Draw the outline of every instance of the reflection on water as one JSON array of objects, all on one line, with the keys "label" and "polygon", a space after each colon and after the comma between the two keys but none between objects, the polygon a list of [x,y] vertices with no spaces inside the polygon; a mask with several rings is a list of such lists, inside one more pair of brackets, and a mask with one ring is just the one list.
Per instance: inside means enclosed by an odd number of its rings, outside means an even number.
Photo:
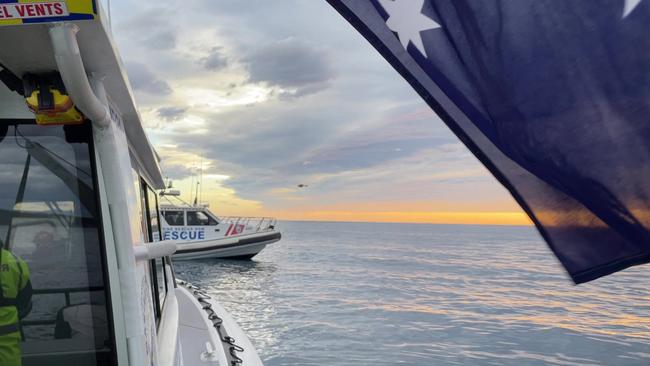
[{"label": "reflection on water", "polygon": [[639,267],[584,285],[574,286],[532,228],[393,224],[310,223],[287,222],[282,224],[283,240],[269,247],[251,262],[212,260],[175,262],[178,276],[196,283],[216,296],[248,333],[268,365],[466,365],[647,365],[650,361],[650,294],[647,283],[650,266]]},{"label": "reflection on water", "polygon": [[205,259],[204,260],[182,261],[174,262],[174,269],[178,278],[189,280],[210,294],[216,294],[222,305],[226,306],[240,325],[247,333],[258,349],[273,348],[279,341],[273,328],[269,326],[277,321],[275,317],[278,312],[275,302],[275,293],[282,290],[276,286],[275,279],[277,265],[268,262]]}]

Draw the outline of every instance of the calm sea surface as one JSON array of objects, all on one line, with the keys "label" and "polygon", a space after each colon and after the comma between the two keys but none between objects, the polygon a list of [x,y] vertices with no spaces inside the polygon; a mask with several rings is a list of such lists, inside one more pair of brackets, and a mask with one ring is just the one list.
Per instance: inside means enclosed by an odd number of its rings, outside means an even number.
[{"label": "calm sea surface", "polygon": [[584,285],[574,286],[533,228],[522,227],[308,222],[281,222],[283,240],[267,248],[251,262],[216,260],[174,262],[178,275],[202,287],[215,296],[248,333],[267,366],[283,365],[649,365],[650,358],[650,265],[633,269]]}]

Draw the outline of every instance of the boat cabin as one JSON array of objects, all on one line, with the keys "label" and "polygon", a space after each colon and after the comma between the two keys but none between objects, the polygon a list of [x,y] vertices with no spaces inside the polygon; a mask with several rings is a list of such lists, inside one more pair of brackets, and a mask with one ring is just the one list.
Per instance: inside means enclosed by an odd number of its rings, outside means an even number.
[{"label": "boat cabin", "polygon": [[[219,219],[206,209],[202,207],[191,207],[169,206],[162,205],[161,208],[162,219],[164,220],[163,226],[166,228],[163,232],[163,238],[166,240],[202,240],[206,239],[206,231],[208,236],[213,232],[220,232],[223,225],[220,225]],[[174,230],[175,228],[181,229],[183,230]]]},{"label": "boat cabin", "polygon": [[[175,280],[170,257],[176,250],[177,241],[163,239],[157,192],[164,184],[157,157],[143,129],[130,87],[101,9],[94,0],[61,0],[27,4],[1,2],[0,7],[0,143],[0,268],[1,293],[8,297],[20,289],[21,299],[13,298],[0,308],[0,366],[177,365],[227,365],[245,361],[252,366],[262,364],[253,347],[234,321],[208,296],[189,284]],[[62,13],[54,17],[33,15],[42,8],[57,9]],[[20,282],[3,273],[20,269]]]},{"label": "boat cabin", "polygon": [[[48,88],[54,100],[61,96],[62,77],[57,71],[55,34],[71,32],[65,25],[50,27],[44,23],[1,27],[0,70],[4,75],[0,90],[0,239],[5,250],[2,254],[18,257],[27,265],[32,292],[30,307],[19,323],[21,365],[104,365],[129,364],[129,358],[153,360],[156,356],[154,335],[161,323],[166,294],[175,288],[168,255],[136,264],[134,249],[119,245],[125,239],[135,246],[161,239],[156,192],[163,184],[155,156],[140,125],[116,101],[108,100],[109,125],[101,130],[85,117],[54,122],[44,121],[30,109],[29,98],[33,93],[40,93],[43,100]],[[102,69],[107,75],[106,93],[112,96],[128,91],[117,60],[108,58],[100,63],[87,62],[89,69]],[[80,26],[79,40],[87,44],[96,42],[96,46],[86,48],[88,52],[113,53],[100,48],[109,43],[100,21],[91,21]],[[22,90],[12,90],[11,78],[23,81]],[[121,211],[126,225],[118,229],[115,218]],[[32,79],[38,87],[29,95],[27,77]],[[129,356],[129,349],[135,350],[136,342],[142,343],[142,351]],[[94,19],[92,6],[86,9],[88,17]],[[123,182],[128,182],[128,187],[114,188]],[[127,286],[124,282],[127,278],[135,283]],[[24,52],[25,45],[33,45],[28,52]]]}]

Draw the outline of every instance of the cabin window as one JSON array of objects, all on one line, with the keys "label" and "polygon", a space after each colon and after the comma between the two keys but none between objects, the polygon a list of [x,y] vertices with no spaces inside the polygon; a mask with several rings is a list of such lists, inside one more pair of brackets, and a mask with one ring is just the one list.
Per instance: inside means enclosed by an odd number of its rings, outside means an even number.
[{"label": "cabin window", "polygon": [[[165,270],[164,258],[158,258],[149,262],[152,284],[152,295],[153,295],[156,318],[157,322],[160,320],[167,290],[167,278]],[[147,227],[147,232],[150,242],[155,242],[160,241],[160,233],[157,196],[154,192],[143,179],[141,185],[143,196],[147,195],[145,200]]]},{"label": "cabin window", "polygon": [[22,335],[22,365],[114,365],[113,341],[108,294],[104,270],[105,258],[99,229],[100,223],[96,193],[90,125],[72,126],[39,126],[30,121],[18,124],[0,120],[0,238],[3,248],[24,261],[29,270],[32,289],[31,308],[20,309],[25,313],[19,324]]},{"label": "cabin window", "polygon": [[173,226],[184,226],[184,215],[183,211],[164,211],[163,214],[164,218],[168,225]]},{"label": "cabin window", "polygon": [[165,270],[164,258],[159,258],[155,260],[156,280],[157,295],[159,300],[159,309],[162,310],[162,308],[166,294],[166,288],[167,280]]},{"label": "cabin window", "polygon": [[159,223],[159,216],[157,195],[151,188],[147,187],[146,189],[147,193],[147,202],[149,218],[149,222],[151,234],[151,239],[155,242],[160,241],[161,235]]},{"label": "cabin window", "polygon": [[217,221],[203,212],[199,211],[187,211],[187,226],[211,226],[219,224]]},{"label": "cabin window", "polygon": [[146,214],[145,210],[146,206],[145,196],[143,190],[143,184],[140,177],[138,173],[135,169],[132,169],[132,173],[135,193],[136,193],[136,206],[141,228],[141,238],[142,242],[147,242],[151,241],[151,237],[149,233]]}]

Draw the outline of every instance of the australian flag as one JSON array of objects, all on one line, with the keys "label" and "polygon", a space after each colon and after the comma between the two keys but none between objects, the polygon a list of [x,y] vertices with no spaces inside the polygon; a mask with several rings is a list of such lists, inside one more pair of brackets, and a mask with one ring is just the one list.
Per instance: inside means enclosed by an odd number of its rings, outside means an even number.
[{"label": "australian flag", "polygon": [[410,84],[438,114],[459,138],[509,191],[533,221],[539,231],[576,283],[586,282],[650,260],[650,0],[327,0],[331,5],[355,27]]}]

